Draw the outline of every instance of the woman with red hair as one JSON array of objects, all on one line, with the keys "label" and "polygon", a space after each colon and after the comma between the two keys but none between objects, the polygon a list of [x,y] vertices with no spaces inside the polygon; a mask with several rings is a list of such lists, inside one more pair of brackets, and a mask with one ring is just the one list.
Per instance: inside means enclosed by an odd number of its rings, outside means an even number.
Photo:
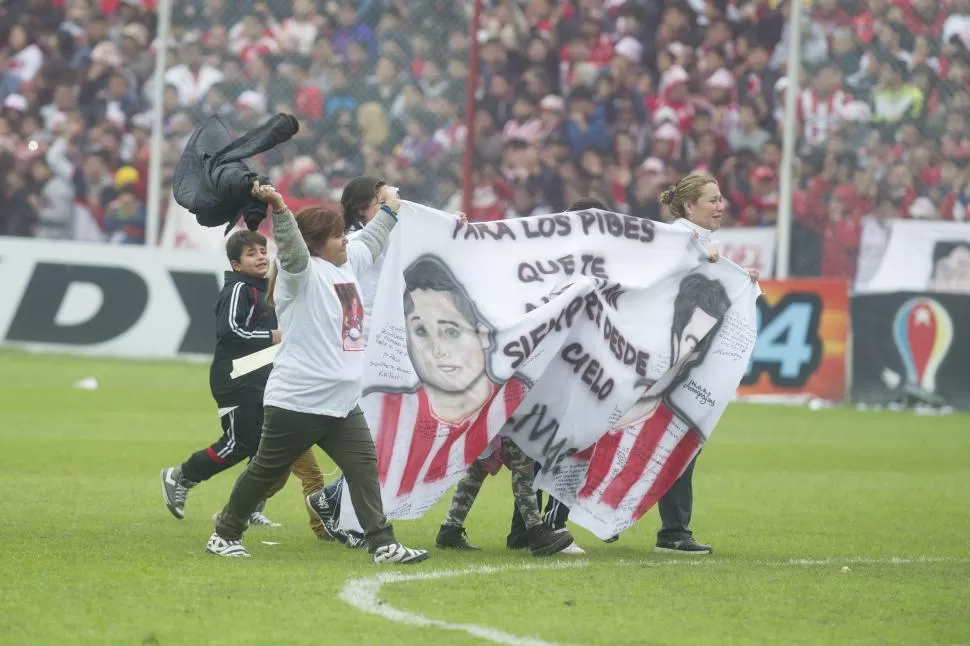
[{"label": "woman with red hair", "polygon": [[[396,221],[400,202],[395,190],[383,186],[377,196],[379,211],[352,241],[348,241],[343,213],[324,206],[306,207],[294,217],[275,188],[254,184],[253,195],[271,206],[274,238],[278,246],[276,273],[269,289],[275,300],[282,340],[264,393],[264,427],[257,454],[241,474],[206,546],[207,552],[227,557],[250,556],[240,541],[249,516],[269,490],[314,443],[327,453],[347,477],[347,487],[374,563],[411,563],[426,560],[429,552],[401,546],[383,512],[374,441],[358,402],[365,355],[359,328],[348,324],[355,303],[361,303],[357,276],[366,272],[383,252]],[[322,490],[306,499],[309,507],[324,518],[331,514]]]}]

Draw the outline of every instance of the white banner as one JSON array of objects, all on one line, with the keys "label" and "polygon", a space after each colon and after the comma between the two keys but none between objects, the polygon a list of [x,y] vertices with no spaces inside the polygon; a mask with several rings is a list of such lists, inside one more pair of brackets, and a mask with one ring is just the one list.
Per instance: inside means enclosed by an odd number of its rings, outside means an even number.
[{"label": "white banner", "polygon": [[759,269],[761,279],[773,278],[776,253],[776,227],[737,227],[717,230],[713,235],[713,241],[721,256],[742,267]]},{"label": "white banner", "polygon": [[864,221],[855,288],[857,293],[929,292],[970,293],[970,223],[956,222],[909,220],[880,221],[873,217]]},{"label": "white banner", "polygon": [[[689,439],[690,457],[713,429],[745,371],[754,344],[757,289],[742,269],[727,261],[709,264],[689,230],[596,210],[487,223],[463,224],[440,212],[406,202],[388,250],[375,302],[361,405],[374,433],[385,512],[392,519],[418,518],[453,485],[501,431],[541,464],[544,482],[560,495],[576,494],[583,485],[573,466],[611,427],[654,418],[661,399],[670,432]],[[652,461],[662,469],[672,454],[683,465],[666,467],[680,473],[686,463],[663,432],[648,441],[634,439],[635,448],[614,452],[620,470],[625,460],[642,462],[644,469],[625,469],[609,497],[598,501],[624,520],[604,523],[610,528],[633,522],[642,511],[615,494],[629,480],[631,496],[658,481]],[[604,537],[612,535],[580,514],[578,520]]]}]

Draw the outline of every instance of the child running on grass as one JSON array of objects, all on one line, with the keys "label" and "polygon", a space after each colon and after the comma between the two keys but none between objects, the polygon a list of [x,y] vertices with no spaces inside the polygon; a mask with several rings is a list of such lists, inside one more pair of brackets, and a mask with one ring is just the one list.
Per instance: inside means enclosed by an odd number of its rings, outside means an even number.
[{"label": "child running on grass", "polygon": [[[233,360],[281,342],[274,305],[267,300],[267,273],[269,266],[266,238],[257,232],[241,229],[227,240],[226,251],[232,270],[225,272],[225,282],[216,304],[217,338],[214,356],[210,369],[210,389],[218,407],[223,433],[215,443],[194,453],[179,466],[169,467],[161,471],[161,485],[166,506],[176,518],[183,519],[185,502],[190,489],[246,459],[254,457],[259,443],[263,421],[263,394],[272,365],[270,365],[233,380],[230,376]],[[312,491],[323,485],[323,477],[312,453],[308,452],[294,464],[293,471]],[[247,519],[251,525],[280,526],[263,515],[264,499]],[[311,527],[320,538],[328,537],[320,521],[311,513]],[[285,482],[285,476],[272,493],[279,490]]]}]

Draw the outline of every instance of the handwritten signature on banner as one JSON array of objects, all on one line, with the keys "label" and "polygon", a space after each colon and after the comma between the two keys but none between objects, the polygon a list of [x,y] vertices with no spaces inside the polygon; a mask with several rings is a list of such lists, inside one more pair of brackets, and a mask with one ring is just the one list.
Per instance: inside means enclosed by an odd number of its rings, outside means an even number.
[{"label": "handwritten signature on banner", "polygon": [[370,366],[376,369],[379,377],[392,382],[407,383],[413,378],[412,372],[402,367],[402,360],[406,365],[408,353],[405,329],[401,326],[389,325],[377,331],[373,341],[375,346],[381,349],[382,358],[370,360]]},{"label": "handwritten signature on banner", "polygon": [[738,361],[743,360],[755,342],[757,335],[756,331],[746,324],[741,314],[735,311],[729,311],[723,319],[720,327],[721,339],[720,345],[711,351],[712,355],[722,356],[727,359]]},{"label": "handwritten signature on banner", "polygon": [[711,407],[715,406],[716,401],[712,396],[711,392],[693,379],[690,379],[688,382],[683,384],[682,388],[695,395],[698,403],[708,405]]}]

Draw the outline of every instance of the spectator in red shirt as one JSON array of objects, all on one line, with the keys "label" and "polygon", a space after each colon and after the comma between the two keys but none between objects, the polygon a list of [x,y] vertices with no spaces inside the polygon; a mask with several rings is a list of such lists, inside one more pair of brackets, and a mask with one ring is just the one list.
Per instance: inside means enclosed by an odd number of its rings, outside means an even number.
[{"label": "spectator in red shirt", "polygon": [[861,236],[861,223],[860,219],[851,215],[846,205],[838,197],[833,197],[827,201],[827,220],[824,227],[821,268],[822,276],[829,278],[842,278],[848,280],[854,279],[856,271],[859,244]]},{"label": "spectator in red shirt", "polygon": [[914,183],[913,175],[909,168],[902,164],[896,164],[890,170],[886,178],[884,189],[889,197],[894,200],[900,210],[900,217],[910,216],[909,209],[918,196]]},{"label": "spectator in red shirt", "polygon": [[777,209],[779,204],[778,183],[776,172],[772,168],[765,166],[759,166],[752,171],[749,198],[741,213],[741,221],[748,226],[761,226],[774,224],[777,216]]}]

